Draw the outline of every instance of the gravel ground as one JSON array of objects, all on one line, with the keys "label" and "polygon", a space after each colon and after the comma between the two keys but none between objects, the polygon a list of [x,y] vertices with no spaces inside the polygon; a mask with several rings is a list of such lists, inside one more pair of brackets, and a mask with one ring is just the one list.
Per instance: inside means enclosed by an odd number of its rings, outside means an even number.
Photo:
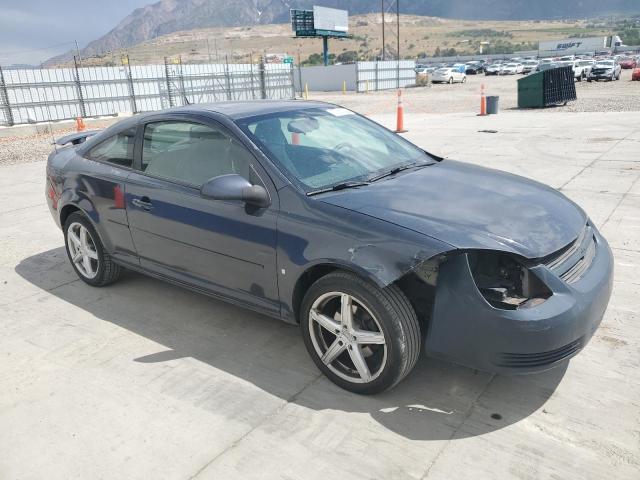
[{"label": "gravel ground", "polygon": [[[49,154],[53,149],[52,140],[52,135],[49,133],[41,133],[36,135],[26,136],[12,136],[0,138],[0,166],[39,161],[46,159]],[[114,120],[107,120],[103,122],[92,122],[88,129],[94,129],[104,128],[112,123]],[[58,138],[64,135],[75,131],[73,124],[69,122],[69,128],[54,132],[54,137]]]},{"label": "gravel ground", "polygon": [[[435,84],[429,87],[406,88],[403,92],[403,101],[405,112],[439,113],[468,112],[479,111],[480,97],[480,86],[484,83],[486,95],[496,95],[500,97],[500,111],[517,110],[517,80],[523,76],[480,76],[468,76],[466,84]],[[530,109],[531,112],[545,111],[564,112],[603,112],[640,111],[640,82],[631,82],[631,70],[623,70],[621,80],[614,82],[576,82],[577,100],[566,105],[547,109]],[[327,101],[341,104],[356,111],[369,115],[393,112],[396,104],[395,91],[387,91],[364,94],[319,93],[311,92],[310,99]]]},{"label": "gravel ground", "polygon": [[[27,137],[16,137],[0,138],[0,166],[39,161],[44,160],[53,149],[51,134],[39,134]],[[61,132],[56,135],[61,135],[65,132]]]},{"label": "gravel ground", "polygon": [[[403,92],[403,101],[406,115],[412,112],[431,113],[472,112],[479,110],[480,85],[484,83],[486,95],[498,95],[500,99],[500,108],[503,113],[517,109],[517,80],[520,76],[481,76],[469,76],[466,84],[435,84],[430,87],[407,88]],[[546,109],[530,109],[533,113],[541,111],[566,112],[607,112],[640,111],[640,82],[631,82],[631,70],[623,70],[620,82],[576,82],[578,100],[567,105]],[[372,115],[395,112],[396,104],[396,92],[387,90],[365,94],[311,92],[310,99],[337,103],[367,115]],[[28,137],[14,137],[0,138],[0,166],[44,160],[52,149],[51,134],[39,134]],[[68,131],[55,132],[56,138],[73,130],[71,123]],[[107,121],[104,125],[92,124],[91,128],[101,128],[108,125]]]}]

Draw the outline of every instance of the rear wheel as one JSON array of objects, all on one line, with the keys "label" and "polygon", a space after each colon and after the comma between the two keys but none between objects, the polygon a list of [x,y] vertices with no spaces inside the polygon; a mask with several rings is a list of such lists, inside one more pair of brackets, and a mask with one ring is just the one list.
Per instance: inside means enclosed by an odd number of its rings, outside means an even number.
[{"label": "rear wheel", "polygon": [[467,76],[463,77],[461,83],[464,83],[462,84],[466,83],[466,77]]},{"label": "rear wheel", "polygon": [[311,286],[303,300],[301,310],[301,329],[307,350],[318,367],[332,382],[345,389],[359,394],[374,394],[393,387],[409,373],[414,366],[420,353],[421,341],[420,329],[415,312],[407,298],[397,286],[391,285],[381,289],[348,272],[336,272],[323,277]]},{"label": "rear wheel", "polygon": [[453,84],[453,77],[450,77],[448,81],[449,84]]},{"label": "rear wheel", "polygon": [[77,275],[86,283],[93,286],[105,286],[117,280],[121,273],[121,267],[114,262],[106,251],[94,227],[84,214],[75,211],[67,218],[64,228],[65,244],[68,257]]}]

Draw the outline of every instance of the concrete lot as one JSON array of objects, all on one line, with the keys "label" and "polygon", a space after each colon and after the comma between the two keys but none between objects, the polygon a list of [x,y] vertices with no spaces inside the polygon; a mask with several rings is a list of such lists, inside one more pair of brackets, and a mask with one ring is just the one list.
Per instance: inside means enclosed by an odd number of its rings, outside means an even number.
[{"label": "concrete lot", "polygon": [[[42,162],[0,167],[0,478],[5,479],[191,479],[496,479],[640,479],[640,232],[640,113],[511,112],[480,118],[470,113],[408,115],[406,136],[435,153],[524,175],[555,186],[583,206],[609,241],[615,254],[616,279],[613,296],[601,327],[583,352],[568,364],[540,375],[506,378],[423,358],[410,376],[393,391],[373,397],[356,396],[340,390],[320,375],[306,353],[297,328],[133,273],[111,287],[96,290],[78,281],[66,259],[61,232],[55,227],[44,202]],[[392,114],[375,118],[390,125]]]}]

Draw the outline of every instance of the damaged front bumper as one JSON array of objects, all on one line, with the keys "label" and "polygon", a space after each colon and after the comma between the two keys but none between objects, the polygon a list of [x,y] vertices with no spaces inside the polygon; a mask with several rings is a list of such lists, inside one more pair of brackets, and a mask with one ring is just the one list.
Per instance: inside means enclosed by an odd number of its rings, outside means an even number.
[{"label": "damaged front bumper", "polygon": [[505,310],[491,306],[476,287],[469,264],[468,254],[464,253],[452,256],[440,266],[432,317],[426,334],[425,347],[427,354],[473,368],[502,374],[529,373],[544,371],[577,354],[587,343],[599,325],[606,309],[611,293],[613,277],[613,256],[607,243],[594,227],[593,232],[596,251],[589,267],[576,282],[568,282],[543,263],[530,269],[551,289],[552,294],[546,301],[532,308]]}]

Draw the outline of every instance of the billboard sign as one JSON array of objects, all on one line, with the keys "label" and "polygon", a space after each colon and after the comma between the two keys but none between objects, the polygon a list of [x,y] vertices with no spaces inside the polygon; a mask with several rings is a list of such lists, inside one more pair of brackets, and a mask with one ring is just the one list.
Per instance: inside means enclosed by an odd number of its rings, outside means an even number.
[{"label": "billboard sign", "polygon": [[314,28],[317,30],[346,33],[348,30],[348,11],[318,6],[313,6],[314,18]]},{"label": "billboard sign", "polygon": [[563,55],[574,54],[584,52],[591,52],[600,50],[606,46],[606,37],[590,37],[586,38],[572,38],[550,41],[543,41],[539,42],[539,51],[542,53]]}]

